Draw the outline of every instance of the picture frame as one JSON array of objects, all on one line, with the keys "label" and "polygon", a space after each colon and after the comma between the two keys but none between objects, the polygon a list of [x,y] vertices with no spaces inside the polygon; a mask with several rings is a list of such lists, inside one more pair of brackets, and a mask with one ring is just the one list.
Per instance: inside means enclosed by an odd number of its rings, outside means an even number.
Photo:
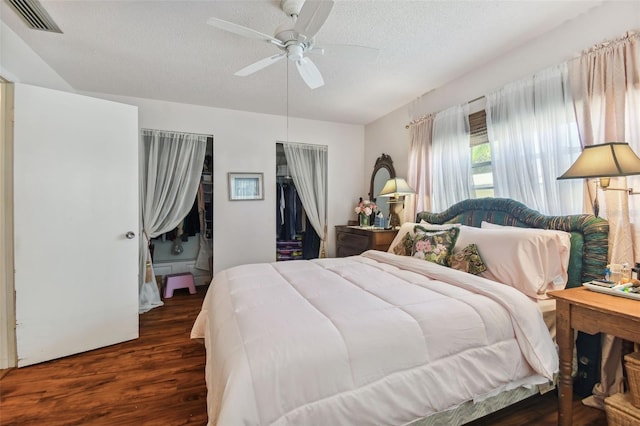
[{"label": "picture frame", "polygon": [[230,172],[228,174],[229,200],[232,201],[263,200],[264,198],[264,194],[263,173]]}]

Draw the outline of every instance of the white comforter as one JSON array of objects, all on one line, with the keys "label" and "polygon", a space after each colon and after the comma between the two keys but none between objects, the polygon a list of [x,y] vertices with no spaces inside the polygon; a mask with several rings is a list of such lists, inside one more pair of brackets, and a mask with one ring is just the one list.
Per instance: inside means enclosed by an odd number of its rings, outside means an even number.
[{"label": "white comforter", "polygon": [[204,338],[207,351],[206,377],[208,390],[209,425],[347,425],[400,425],[458,405],[467,400],[479,399],[516,386],[546,382],[558,369],[557,352],[534,301],[508,286],[417,259],[370,250],[362,255],[348,258],[254,264],[231,268],[216,275],[192,331],[192,338]]}]

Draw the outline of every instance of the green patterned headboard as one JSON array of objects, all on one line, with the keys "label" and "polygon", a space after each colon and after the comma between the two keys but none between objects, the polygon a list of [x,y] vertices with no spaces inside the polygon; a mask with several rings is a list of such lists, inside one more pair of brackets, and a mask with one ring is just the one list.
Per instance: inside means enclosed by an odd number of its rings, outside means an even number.
[{"label": "green patterned headboard", "polygon": [[486,221],[494,224],[567,231],[571,233],[571,252],[570,256],[567,287],[575,287],[594,278],[602,278],[608,257],[608,238],[609,226],[607,221],[590,214],[585,214],[561,216],[546,216],[514,200],[501,198],[482,198],[480,199],[469,199],[458,203],[441,213],[421,212],[417,214],[417,222],[424,220],[432,224],[459,223],[470,226],[480,227],[482,221]]}]

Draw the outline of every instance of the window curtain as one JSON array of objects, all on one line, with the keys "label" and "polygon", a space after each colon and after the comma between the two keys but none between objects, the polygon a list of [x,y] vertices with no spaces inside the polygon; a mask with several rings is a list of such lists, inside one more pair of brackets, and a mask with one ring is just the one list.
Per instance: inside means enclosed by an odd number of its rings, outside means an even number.
[{"label": "window curtain", "polygon": [[328,150],[326,146],[311,145],[305,144],[283,143],[286,160],[293,181],[309,222],[321,239],[320,257],[326,257],[325,247],[327,236],[327,184]]},{"label": "window curtain", "polygon": [[443,111],[436,114],[433,125],[432,156],[431,168],[433,181],[432,206],[434,211],[440,212],[460,201],[471,198],[472,190],[470,141],[469,108],[468,104],[463,104]]},{"label": "window curtain", "polygon": [[140,270],[145,272],[140,274],[139,293],[139,312],[143,313],[163,304],[156,283],[149,246],[150,239],[174,229],[184,218],[192,208],[199,187],[206,147],[206,136],[199,135],[142,129],[141,136],[140,174],[141,219],[142,231],[140,258]]},{"label": "window curtain", "polygon": [[430,165],[433,123],[435,115],[431,114],[410,125],[410,141],[408,161],[408,169],[407,182],[415,191],[414,196],[405,196],[404,222],[414,222],[418,212],[431,210],[431,192]]},{"label": "window curtain", "polygon": [[[627,142],[636,153],[640,153],[640,33],[628,32],[620,39],[598,45],[583,52],[581,56],[569,62],[570,79],[581,142],[583,146],[612,142]],[[640,223],[640,199],[623,191],[606,191],[600,199],[600,212],[609,222],[609,260],[613,263],[631,263],[635,260],[640,261],[640,237],[638,228]],[[603,409],[605,396],[622,391],[621,341],[611,336],[603,336],[601,382],[594,387],[593,395],[582,402]],[[635,176],[610,179],[612,187],[625,188],[629,186],[640,188],[640,178]],[[594,183],[586,181],[585,185],[588,196],[585,202],[585,211],[589,212],[598,190]]]},{"label": "window curtain", "polygon": [[497,197],[511,198],[545,214],[558,215],[575,214],[582,211],[581,182],[573,181],[556,181],[558,177],[571,166],[581,151],[568,79],[567,64],[562,64],[537,73],[533,76],[507,85],[497,91],[486,96],[486,111],[488,136],[491,145],[494,192]]}]

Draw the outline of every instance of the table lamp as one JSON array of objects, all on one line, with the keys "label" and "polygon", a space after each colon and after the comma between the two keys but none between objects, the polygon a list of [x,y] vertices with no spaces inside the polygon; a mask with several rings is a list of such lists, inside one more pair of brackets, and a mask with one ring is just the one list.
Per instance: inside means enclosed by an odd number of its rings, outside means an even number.
[{"label": "table lamp", "polygon": [[399,212],[401,212],[404,206],[404,196],[414,194],[415,192],[407,183],[405,179],[396,177],[387,180],[378,197],[389,197],[388,203],[390,204],[389,212],[389,225],[392,229],[400,226]]}]

